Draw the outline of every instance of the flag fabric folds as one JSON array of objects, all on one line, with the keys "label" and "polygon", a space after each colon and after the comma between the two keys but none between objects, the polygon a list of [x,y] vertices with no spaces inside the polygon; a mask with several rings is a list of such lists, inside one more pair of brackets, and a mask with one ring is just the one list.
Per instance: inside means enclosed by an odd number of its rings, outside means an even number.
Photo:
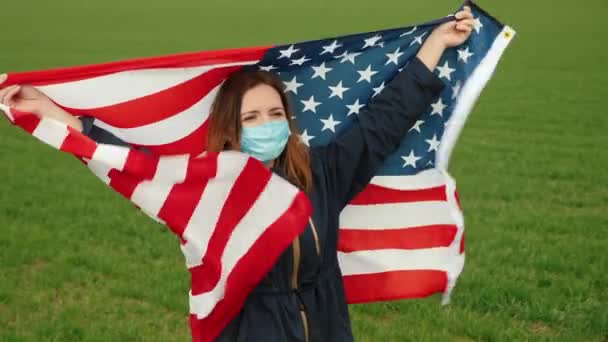
[{"label": "flag fabric folds", "polygon": [[[307,196],[254,159],[239,152],[206,153],[204,148],[210,105],[224,79],[240,68],[261,68],[278,74],[290,95],[303,142],[311,147],[326,144],[355,121],[360,110],[413,58],[434,27],[452,18],[448,17],[420,25],[290,44],[186,53],[48,70],[9,73],[5,84],[32,84],[73,116],[93,116],[95,124],[131,144],[131,148],[97,143],[63,123],[1,106],[10,122],[50,146],[75,156],[108,186],[117,191],[152,218],[164,224],[179,237],[192,280],[190,295],[190,318],[194,341],[205,341],[216,335],[241,308],[247,295],[271,267],[280,254],[304,228],[311,211]],[[348,303],[423,297],[441,292],[446,303],[464,264],[464,223],[454,180],[447,172],[449,157],[466,119],[515,32],[469,1],[477,23],[469,41],[446,51],[434,73],[448,85],[439,98],[420,118],[366,189],[356,196],[340,215],[339,257]],[[143,146],[152,153],[141,152]]]}]

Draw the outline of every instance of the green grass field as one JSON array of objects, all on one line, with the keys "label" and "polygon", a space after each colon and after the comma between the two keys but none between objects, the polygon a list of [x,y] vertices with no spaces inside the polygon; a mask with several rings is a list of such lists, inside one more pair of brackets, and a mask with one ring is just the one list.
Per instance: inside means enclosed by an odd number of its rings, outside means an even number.
[{"label": "green grass field", "polygon": [[[608,6],[606,0],[589,0],[579,3],[562,0],[479,1],[482,6],[519,32],[473,112],[457,146],[450,170],[458,182],[466,223],[467,261],[449,306],[441,307],[438,296],[426,299],[351,306],[353,328],[357,341],[522,340],[608,341],[608,136],[608,52],[605,22]],[[0,130],[0,341],[185,341],[189,340],[187,292],[190,280],[175,238],[101,183],[74,158],[45,146],[1,119]],[[395,0],[357,1],[193,1],[92,1],[60,0],[52,1],[2,1],[0,71],[30,70],[190,51],[291,42],[414,24],[445,15],[458,7],[459,1],[408,2]]]}]

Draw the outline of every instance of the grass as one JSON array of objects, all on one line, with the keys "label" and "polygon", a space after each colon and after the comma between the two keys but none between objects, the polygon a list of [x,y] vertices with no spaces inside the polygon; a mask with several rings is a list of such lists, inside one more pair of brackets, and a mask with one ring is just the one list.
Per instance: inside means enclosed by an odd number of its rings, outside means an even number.
[{"label": "grass", "polygon": [[[455,151],[450,170],[458,181],[467,227],[467,261],[449,306],[441,307],[437,298],[351,306],[353,328],[357,341],[520,340],[608,341],[608,260],[605,253],[608,240],[608,152],[608,111],[608,49],[605,43],[604,14],[608,8],[606,0],[588,0],[578,5],[562,0],[512,1],[479,3],[515,28],[519,33],[474,110]],[[0,341],[188,341],[187,308],[188,277],[176,239],[109,190],[72,157],[57,153],[0,119]],[[290,42],[413,24],[448,14],[460,4],[456,1],[415,2],[411,4],[396,0],[279,2],[269,0],[230,2],[216,0],[171,2],[133,0],[128,2],[59,0],[51,2],[3,2],[0,69],[13,71],[39,69],[180,52]]]}]

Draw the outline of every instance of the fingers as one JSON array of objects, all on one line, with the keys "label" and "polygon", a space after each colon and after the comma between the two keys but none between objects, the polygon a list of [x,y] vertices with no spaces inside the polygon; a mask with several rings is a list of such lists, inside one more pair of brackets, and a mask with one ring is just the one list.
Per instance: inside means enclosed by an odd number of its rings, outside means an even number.
[{"label": "fingers", "polygon": [[469,6],[465,6],[463,10],[458,12],[455,14],[455,18],[458,20],[467,19],[473,19],[473,15],[471,10]]},{"label": "fingers", "polygon": [[465,19],[467,20],[462,20],[457,22],[456,27],[456,29],[460,31],[469,32],[473,30],[475,23],[476,22],[472,19]]},{"label": "fingers", "polygon": [[3,105],[13,106],[14,103],[13,98],[20,90],[20,86],[18,85],[14,85],[10,86],[0,90],[0,103],[5,104]]}]

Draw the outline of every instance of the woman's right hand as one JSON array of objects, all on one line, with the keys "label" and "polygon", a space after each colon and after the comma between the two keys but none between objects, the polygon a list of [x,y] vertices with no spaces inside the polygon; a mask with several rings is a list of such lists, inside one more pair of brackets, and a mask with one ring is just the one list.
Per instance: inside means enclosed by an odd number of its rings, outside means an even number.
[{"label": "woman's right hand", "polygon": [[0,88],[0,103],[20,111],[32,113],[38,116],[42,116],[44,109],[49,107],[54,103],[44,94],[31,85],[11,85],[11,86]]},{"label": "woman's right hand", "polygon": [[45,117],[57,120],[67,124],[76,129],[82,131],[83,127],[80,120],[64,110],[53,102],[49,97],[31,85],[14,85],[6,87],[1,87],[1,85],[6,79],[6,73],[0,76],[0,103],[20,111],[31,113],[41,118]]}]

